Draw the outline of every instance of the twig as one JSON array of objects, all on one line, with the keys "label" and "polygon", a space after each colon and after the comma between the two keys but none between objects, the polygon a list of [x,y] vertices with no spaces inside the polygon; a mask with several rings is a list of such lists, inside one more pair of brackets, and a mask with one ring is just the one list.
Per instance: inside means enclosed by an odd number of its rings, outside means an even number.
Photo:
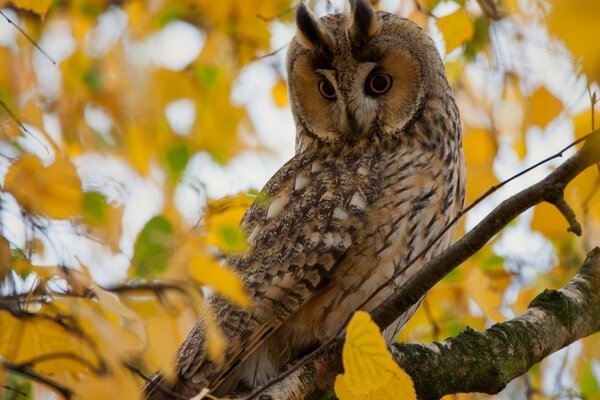
[{"label": "twig", "polygon": [[0,107],[4,109],[9,115],[17,124],[20,128],[36,141],[45,149],[47,153],[51,153],[50,152],[48,148],[45,143],[44,143],[38,138],[32,132],[28,130],[18,117],[14,114],[6,104],[5,102],[0,99]]},{"label": "twig", "polygon": [[124,366],[132,372],[143,379],[145,381],[152,386],[166,394],[176,399],[187,400],[188,398],[181,395],[173,391],[166,386],[159,383],[147,376],[138,368],[124,361]]},{"label": "twig", "polygon": [[73,392],[67,387],[57,382],[37,373],[29,368],[28,366],[19,364],[14,364],[0,357],[0,366],[16,374],[22,375],[32,379],[35,381],[45,385],[57,392],[66,400],[70,400],[73,396]]},{"label": "twig", "polygon": [[0,387],[5,389],[23,396],[27,396],[27,393],[24,392],[19,389],[11,387],[12,386],[4,385],[0,385]]},{"label": "twig", "polygon": [[270,17],[266,17],[260,14],[257,14],[256,17],[264,21],[265,22],[270,22],[283,16],[295,10],[298,6],[297,5],[288,8]]},{"label": "twig", "polygon": [[8,17],[5,13],[0,10],[0,14],[22,34],[26,37],[26,39],[40,51],[53,65],[56,65],[56,61],[39,46],[37,42],[33,39],[21,28],[17,25],[10,19]]}]

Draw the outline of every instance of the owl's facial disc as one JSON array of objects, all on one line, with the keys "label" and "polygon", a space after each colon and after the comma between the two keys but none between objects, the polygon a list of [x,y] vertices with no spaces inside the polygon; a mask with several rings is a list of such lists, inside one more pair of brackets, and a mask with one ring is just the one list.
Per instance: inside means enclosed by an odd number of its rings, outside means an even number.
[{"label": "owl's facial disc", "polygon": [[297,14],[298,33],[289,50],[288,67],[291,101],[295,118],[301,129],[327,143],[355,141],[364,138],[390,136],[403,129],[417,112],[425,92],[422,62],[412,38],[397,27],[400,19],[389,14],[374,12],[367,0],[350,0],[351,15],[335,14],[318,19],[301,2]]}]

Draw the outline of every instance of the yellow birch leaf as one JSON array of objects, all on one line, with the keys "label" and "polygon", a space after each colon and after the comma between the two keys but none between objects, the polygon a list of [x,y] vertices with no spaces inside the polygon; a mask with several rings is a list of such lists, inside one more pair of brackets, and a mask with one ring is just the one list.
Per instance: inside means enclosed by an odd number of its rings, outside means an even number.
[{"label": "yellow birch leaf", "polygon": [[598,129],[600,126],[600,113],[595,109],[592,116],[592,111],[589,109],[573,117],[572,118],[574,129],[575,138],[579,139],[592,132],[594,129]]},{"label": "yellow birch leaf", "polygon": [[50,0],[12,0],[13,4],[18,8],[32,11],[40,15],[45,15],[52,1]]},{"label": "yellow birch leaf", "polygon": [[545,87],[539,87],[532,95],[529,100],[529,106],[526,120],[529,125],[536,125],[543,129],[552,121],[556,118],[563,108],[563,103]]},{"label": "yellow birch leaf", "polygon": [[550,31],[560,37],[575,56],[581,60],[584,69],[591,79],[600,82],[600,46],[597,45],[594,38],[600,37],[600,24],[598,24],[598,15],[600,15],[600,2],[593,0],[582,1],[562,0],[551,0],[552,10],[548,19],[548,26]]},{"label": "yellow birch leaf", "polygon": [[148,137],[144,133],[143,128],[138,124],[134,124],[127,129],[125,137],[125,142],[127,150],[127,157],[129,161],[142,175],[148,174],[150,161],[153,155],[153,146],[148,145]]},{"label": "yellow birch leaf", "polygon": [[[84,338],[77,335],[74,331],[62,326],[59,317],[54,320],[51,317],[40,312],[40,316],[36,315],[24,317],[16,317],[5,311],[0,311],[0,356],[4,357],[13,363],[21,363],[44,355],[61,353],[66,354],[72,354],[82,358],[94,364],[96,358],[88,343]],[[87,369],[84,365],[72,359],[61,357],[50,358],[46,361],[36,364],[34,368],[37,372],[48,373],[54,373],[66,371],[73,372],[82,372]]]},{"label": "yellow birch leaf", "polygon": [[4,189],[12,194],[19,203],[28,211],[40,214],[44,214],[52,218],[65,219],[80,213],[83,197],[81,183],[75,167],[68,159],[58,160],[46,168],[36,156],[26,154],[12,165],[6,175]]},{"label": "yellow birch leaf", "polygon": [[250,306],[250,299],[247,294],[240,278],[233,270],[221,265],[213,258],[200,252],[192,256],[189,266],[190,272],[193,278],[199,283],[212,288],[224,296],[233,301],[241,306],[246,307]]},{"label": "yellow birch leaf", "polygon": [[533,219],[531,225],[532,229],[541,233],[545,236],[551,239],[563,236],[567,233],[568,224],[565,219],[555,206],[548,203],[542,203],[535,206]]},{"label": "yellow birch leaf", "polygon": [[272,94],[275,104],[279,107],[283,107],[288,103],[288,99],[287,86],[283,80],[279,80],[272,88]]},{"label": "yellow birch leaf", "polygon": [[223,252],[241,252],[245,250],[246,246],[246,238],[244,233],[240,226],[240,222],[245,212],[254,199],[245,194],[238,194],[238,195],[227,197],[222,199],[209,201],[206,219],[206,228],[208,232],[205,242],[218,246]]},{"label": "yellow birch leaf", "polygon": [[498,183],[493,171],[493,164],[497,151],[498,147],[491,133],[487,130],[474,128],[476,129],[465,129],[464,137],[463,141],[466,159],[466,164],[468,173],[467,178],[468,181],[466,194],[467,202],[471,202],[483,194],[492,186]]},{"label": "yellow birch leaf", "polygon": [[462,8],[457,11],[449,15],[442,17],[437,20],[438,26],[443,35],[446,47],[446,52],[448,53],[468,41],[471,40],[474,34],[474,28],[473,23],[467,12]]},{"label": "yellow birch leaf", "polygon": [[370,399],[374,400],[395,399],[410,400],[416,398],[413,382],[409,375],[398,366],[393,359],[377,326],[372,320],[369,314],[359,310],[354,315],[348,326],[342,354],[344,373],[337,376],[334,387],[336,395],[342,400],[359,400]]},{"label": "yellow birch leaf", "polygon": [[495,291],[490,279],[481,269],[474,266],[470,271],[468,277],[463,282],[463,288],[487,317],[497,322],[502,322],[507,319],[498,311],[502,303],[503,294]]}]

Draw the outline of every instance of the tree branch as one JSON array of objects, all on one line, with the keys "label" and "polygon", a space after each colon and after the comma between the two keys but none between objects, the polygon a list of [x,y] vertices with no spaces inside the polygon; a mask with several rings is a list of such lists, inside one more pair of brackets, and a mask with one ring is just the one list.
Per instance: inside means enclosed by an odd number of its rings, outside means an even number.
[{"label": "tree branch", "polygon": [[[582,148],[544,179],[501,203],[474,228],[453,245],[432,259],[397,289],[395,293],[373,311],[372,318],[381,327],[386,327],[415,303],[446,275],[479,250],[495,235],[516,217],[528,209],[544,201],[554,204],[568,220],[570,231],[577,231],[578,224],[563,197],[564,190],[568,183],[588,167],[600,162],[600,129],[589,135]],[[334,340],[323,346],[284,373],[285,377],[274,381],[252,394],[249,398],[271,399],[286,398],[292,399],[311,398],[316,394],[331,390],[334,378],[341,370],[340,360],[341,344]],[[581,322],[563,325],[562,336],[556,338],[558,332],[553,325],[546,331],[532,329],[532,335],[546,334],[554,337],[555,342],[552,346],[537,348],[535,354],[541,357],[520,360],[515,356],[519,368],[513,368],[514,375],[509,380],[523,373],[542,358],[582,337],[599,330],[598,326],[590,330],[580,321],[589,318],[600,320],[600,299],[596,308],[575,307],[577,300],[568,301],[572,296],[560,295],[552,302],[552,293],[569,293],[580,286],[590,285],[590,295],[600,291],[600,277],[586,283],[582,283],[590,273],[582,271],[593,269],[587,264],[598,265],[600,256],[596,249],[591,253],[582,270],[561,292],[545,292],[532,303],[533,310],[527,318],[535,319],[542,308],[535,303],[549,301],[548,306],[565,311],[560,305],[569,306],[572,313],[562,314],[563,318],[567,315]],[[496,335],[504,336],[505,343],[511,343],[511,338],[502,329],[530,324],[528,320],[523,321],[519,318],[492,328]],[[478,347],[474,339],[483,334],[468,330],[453,340],[462,340],[467,345]],[[456,392],[473,390],[466,384],[463,388],[459,379],[451,380],[455,386],[452,390]],[[401,349],[419,345],[400,345],[394,348],[394,354],[402,366]],[[418,361],[411,359],[412,364],[426,364],[428,352]],[[456,372],[452,367],[438,367],[432,369]],[[469,374],[474,374],[473,366],[464,370]],[[502,375],[504,371],[495,370],[495,374]],[[421,347],[434,349],[433,345]],[[420,382],[415,373],[415,382]],[[483,380],[479,374],[478,383]],[[440,372],[431,370],[429,374]],[[542,324],[544,330],[549,326]]]},{"label": "tree branch", "polygon": [[495,325],[481,333],[469,328],[456,337],[441,342],[424,345],[410,344],[394,344],[391,349],[395,360],[413,378],[419,399],[437,399],[446,394],[461,392],[480,392],[492,394],[500,392],[511,380],[521,375],[549,355],[578,340],[600,330],[600,248],[595,248],[590,253],[577,275],[560,290],[546,290],[535,298],[523,314],[509,321]]}]

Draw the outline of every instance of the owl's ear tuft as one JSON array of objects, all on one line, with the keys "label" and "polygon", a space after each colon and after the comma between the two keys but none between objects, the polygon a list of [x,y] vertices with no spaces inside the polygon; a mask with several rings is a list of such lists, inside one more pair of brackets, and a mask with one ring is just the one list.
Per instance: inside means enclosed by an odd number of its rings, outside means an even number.
[{"label": "owl's ear tuft", "polygon": [[350,0],[351,12],[349,35],[353,42],[359,44],[365,44],[370,38],[379,33],[381,26],[381,22],[368,0]]},{"label": "owl's ear tuft", "polygon": [[296,22],[298,30],[296,36],[297,41],[303,46],[309,49],[322,53],[329,53],[333,47],[333,41],[330,35],[324,28],[318,18],[314,16],[310,10],[305,6],[304,2],[301,2],[296,13]]}]

